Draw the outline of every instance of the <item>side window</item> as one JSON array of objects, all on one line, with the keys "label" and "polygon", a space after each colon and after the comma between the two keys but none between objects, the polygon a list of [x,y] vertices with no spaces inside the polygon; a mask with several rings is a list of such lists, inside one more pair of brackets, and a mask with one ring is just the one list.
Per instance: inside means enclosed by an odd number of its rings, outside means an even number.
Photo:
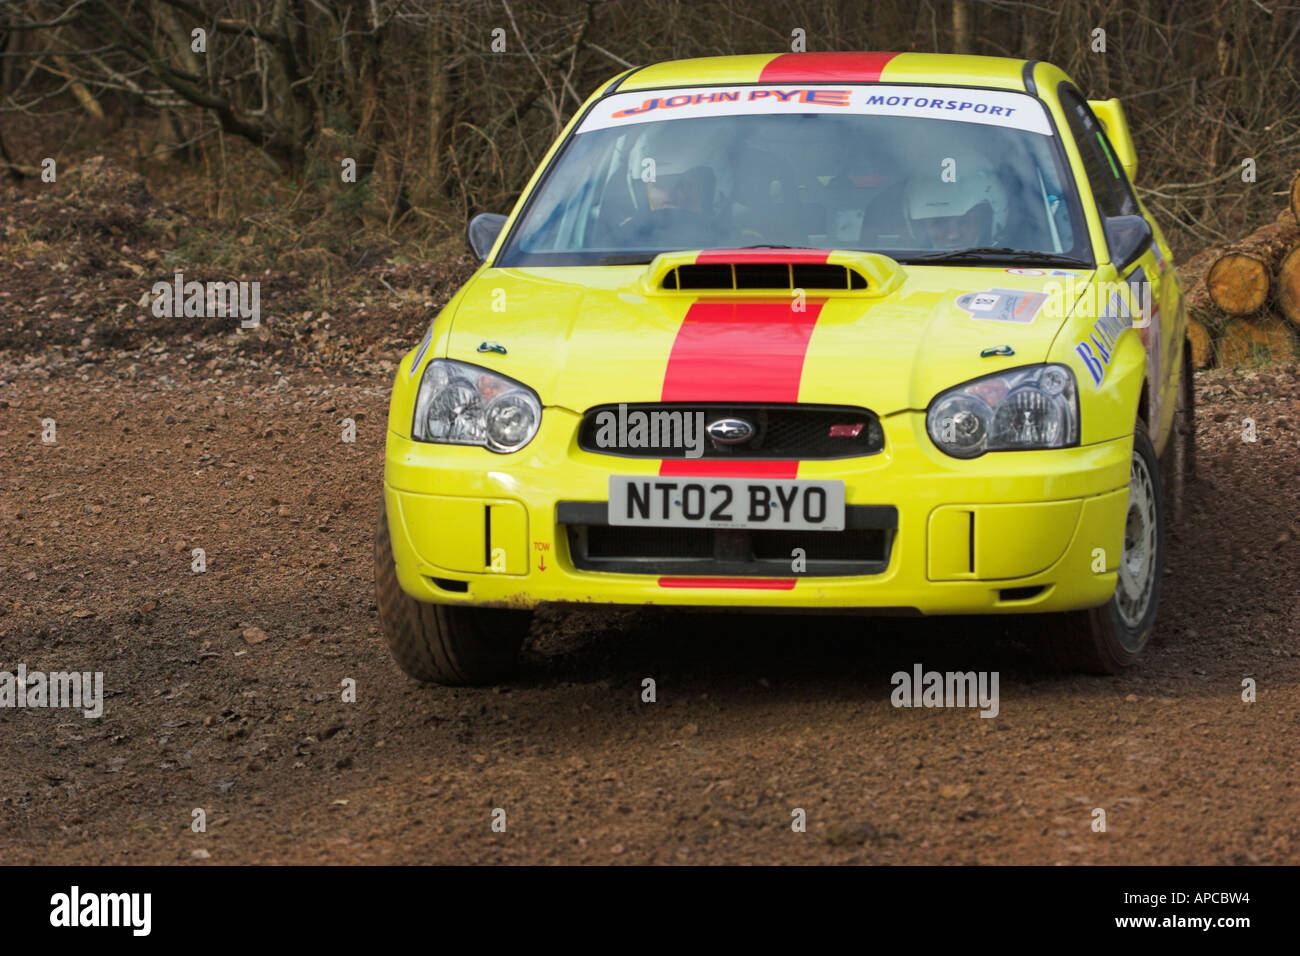
[{"label": "side window", "polygon": [[1061,102],[1066,114],[1068,123],[1081,155],[1085,171],[1099,210],[1104,217],[1139,214],[1138,205],[1103,127],[1082,97],[1071,88],[1061,91]]}]

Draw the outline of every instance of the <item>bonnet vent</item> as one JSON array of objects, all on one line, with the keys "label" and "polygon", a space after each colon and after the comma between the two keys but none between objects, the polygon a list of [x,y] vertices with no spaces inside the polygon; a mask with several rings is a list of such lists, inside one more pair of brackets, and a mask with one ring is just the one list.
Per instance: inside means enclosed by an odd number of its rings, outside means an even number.
[{"label": "bonnet vent", "polygon": [[664,273],[662,288],[669,290],[753,290],[793,289],[849,291],[859,291],[868,289],[868,279],[860,272],[844,265],[797,263],[737,263],[683,264]]}]

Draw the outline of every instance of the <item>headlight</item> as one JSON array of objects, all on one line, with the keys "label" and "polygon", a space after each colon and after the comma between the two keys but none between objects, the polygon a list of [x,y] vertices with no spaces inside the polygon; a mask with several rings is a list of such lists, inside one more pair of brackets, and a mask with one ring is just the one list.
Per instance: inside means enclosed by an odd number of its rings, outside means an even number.
[{"label": "headlight", "polygon": [[973,458],[990,451],[1061,448],[1077,444],[1079,433],[1078,397],[1074,374],[1066,365],[1048,364],[1017,369],[982,377],[942,393],[931,402],[927,415],[927,429],[932,440],[945,453],[958,458]]},{"label": "headlight", "polygon": [[540,401],[533,391],[520,383],[480,367],[446,359],[433,359],[425,367],[417,397],[412,432],[415,441],[482,446],[499,453],[514,452],[525,446],[535,435],[540,424],[541,410]]}]

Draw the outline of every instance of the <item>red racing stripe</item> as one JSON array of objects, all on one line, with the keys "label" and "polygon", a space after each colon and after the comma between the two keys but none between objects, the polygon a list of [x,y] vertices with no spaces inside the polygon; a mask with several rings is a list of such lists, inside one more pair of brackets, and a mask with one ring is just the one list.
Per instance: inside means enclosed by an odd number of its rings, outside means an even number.
[{"label": "red racing stripe", "polygon": [[659,474],[665,476],[697,476],[729,478],[753,477],[794,479],[797,474],[798,462],[789,460],[765,460],[707,461],[700,459],[671,459],[662,461]]},{"label": "red racing stripe", "polygon": [[698,301],[691,305],[675,338],[667,364],[661,398],[665,402],[796,402],[808,344],[823,303],[809,300],[804,311],[794,311],[792,301],[783,299],[775,301]]},{"label": "red racing stripe", "polygon": [[778,55],[763,68],[759,77],[760,82],[878,82],[885,67],[897,53],[869,52],[820,52],[816,53],[790,53]]},{"label": "red racing stripe", "polygon": [[[807,301],[805,311],[795,312],[792,300],[771,301],[700,301],[688,309],[670,353],[660,400],[667,402],[797,402],[806,350],[823,303]],[[784,460],[721,461],[670,459],[660,462],[661,476],[757,477],[794,479],[797,475],[798,461]],[[792,590],[796,579],[660,577],[658,584],[664,588],[724,588]]]},{"label": "red racing stripe", "polygon": [[696,259],[696,264],[725,264],[729,263],[754,264],[786,263],[805,264],[824,264],[828,259],[830,250],[740,249],[735,250],[706,250],[700,253]]},{"label": "red racing stripe", "polygon": [[[821,302],[807,302],[805,311],[795,312],[789,300],[752,302],[701,301],[690,306],[670,352],[661,398],[665,402],[796,402],[808,343],[822,307]],[[661,462],[660,475],[684,476],[794,478],[797,474],[797,460],[717,462],[700,459],[671,459]]]},{"label": "red racing stripe", "polygon": [[658,582],[660,587],[671,588],[727,588],[750,589],[791,590],[795,587],[796,579],[718,578],[697,578],[661,577]]}]

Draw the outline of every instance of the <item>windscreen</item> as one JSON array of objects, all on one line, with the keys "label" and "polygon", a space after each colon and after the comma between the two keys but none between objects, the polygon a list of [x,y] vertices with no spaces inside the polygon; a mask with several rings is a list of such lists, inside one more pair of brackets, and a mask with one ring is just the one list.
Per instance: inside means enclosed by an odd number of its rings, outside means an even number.
[{"label": "windscreen", "polygon": [[660,252],[706,248],[801,247],[878,251],[904,261],[947,250],[1000,247],[1093,260],[1072,183],[1042,103],[1023,93],[963,88],[865,85],[840,88],[737,86],[622,93],[600,99],[579,124],[532,193],[498,265],[572,265],[647,262]]}]

